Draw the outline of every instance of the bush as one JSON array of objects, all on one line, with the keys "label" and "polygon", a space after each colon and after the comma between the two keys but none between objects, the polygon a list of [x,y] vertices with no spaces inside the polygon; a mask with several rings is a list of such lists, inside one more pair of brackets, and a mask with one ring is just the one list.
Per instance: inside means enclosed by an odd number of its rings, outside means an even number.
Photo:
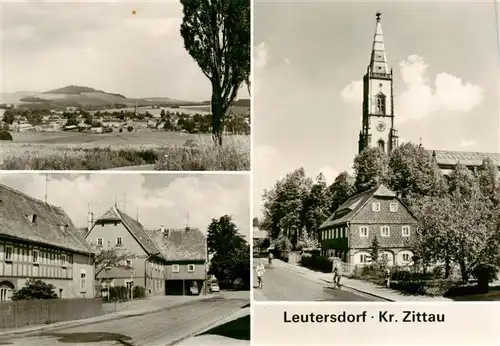
[{"label": "bush", "polygon": [[133,127],[132,126],[128,126],[127,128],[128,132],[132,132],[133,131]]},{"label": "bush", "polygon": [[398,281],[409,281],[428,280],[432,280],[436,278],[439,278],[439,272],[436,273],[432,272],[425,273],[417,272],[413,272],[407,271],[401,270],[403,271],[399,271],[392,273],[391,278],[391,280]]},{"label": "bush", "polygon": [[119,133],[122,133],[123,132],[123,128],[120,128],[119,131]]},{"label": "bush", "polygon": [[12,135],[7,131],[3,130],[0,130],[0,140],[8,140],[12,141],[13,139]]},{"label": "bush", "polygon": [[452,284],[449,280],[441,279],[439,280],[424,280],[402,281],[392,281],[390,285],[391,288],[402,292],[411,295],[423,295],[438,296],[442,296],[452,288]]},{"label": "bush", "polygon": [[112,301],[123,301],[129,299],[129,290],[124,286],[118,286],[114,287],[109,287],[109,300]]},{"label": "bush", "polygon": [[51,284],[48,284],[40,280],[31,279],[26,282],[25,287],[19,290],[14,293],[11,299],[14,301],[23,300],[28,300],[51,299],[57,299],[58,297],[54,290],[55,290],[55,286]]},{"label": "bush", "polygon": [[302,266],[321,271],[327,273],[331,273],[333,269],[333,262],[331,258],[324,256],[312,254],[305,253],[301,255],[300,264]]},{"label": "bush", "polygon": [[140,286],[134,286],[133,291],[133,295],[134,299],[138,299],[143,298],[146,296],[146,291],[144,287]]}]

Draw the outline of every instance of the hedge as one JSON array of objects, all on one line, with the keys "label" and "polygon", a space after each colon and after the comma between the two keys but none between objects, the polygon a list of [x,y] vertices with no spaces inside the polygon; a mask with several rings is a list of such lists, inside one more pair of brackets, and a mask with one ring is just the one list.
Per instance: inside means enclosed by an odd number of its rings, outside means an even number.
[{"label": "hedge", "polygon": [[312,254],[313,255],[305,253],[301,257],[300,261],[300,265],[306,267],[318,270],[327,273],[331,273],[333,269],[333,262],[329,257]]}]

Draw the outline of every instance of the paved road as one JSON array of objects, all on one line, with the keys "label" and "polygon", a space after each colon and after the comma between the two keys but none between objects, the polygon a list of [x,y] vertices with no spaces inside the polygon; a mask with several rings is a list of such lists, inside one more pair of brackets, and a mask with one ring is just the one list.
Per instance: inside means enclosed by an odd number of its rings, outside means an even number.
[{"label": "paved road", "polygon": [[345,289],[335,290],[331,288],[331,284],[326,283],[321,283],[303,273],[292,270],[285,266],[274,263],[270,266],[266,263],[266,271],[264,275],[263,288],[257,290],[257,276],[254,272],[254,299],[258,301],[263,301],[267,300],[276,301],[374,301],[375,299],[369,296],[362,296],[361,294],[352,292]]},{"label": "paved road", "polygon": [[194,335],[203,330],[225,319],[229,316],[240,311],[244,307],[248,307],[250,299],[231,299],[215,296],[207,300],[197,301],[192,303],[141,316],[113,320],[95,324],[30,334],[0,337],[0,345],[29,346],[77,345],[88,346],[96,345],[165,346],[179,341],[183,338]]}]

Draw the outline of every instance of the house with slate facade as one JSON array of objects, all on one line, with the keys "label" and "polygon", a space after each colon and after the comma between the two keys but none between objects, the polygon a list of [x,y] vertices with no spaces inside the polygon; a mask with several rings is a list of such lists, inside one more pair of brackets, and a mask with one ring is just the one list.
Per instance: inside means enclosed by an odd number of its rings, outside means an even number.
[{"label": "house with slate facade", "polygon": [[319,228],[322,255],[338,257],[342,262],[354,265],[368,264],[372,260],[370,254],[374,238],[377,237],[380,249],[379,256],[385,256],[390,265],[407,265],[413,260],[412,245],[415,239],[417,223],[415,218],[394,192],[390,190],[383,184],[362,193],[352,196],[333,213]]}]

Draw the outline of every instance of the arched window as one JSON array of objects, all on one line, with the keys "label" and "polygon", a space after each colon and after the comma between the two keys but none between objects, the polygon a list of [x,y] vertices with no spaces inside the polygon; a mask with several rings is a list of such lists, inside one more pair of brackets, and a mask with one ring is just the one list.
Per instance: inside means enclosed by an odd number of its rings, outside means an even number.
[{"label": "arched window", "polygon": [[378,147],[381,151],[385,152],[385,143],[381,138],[378,142]]},{"label": "arched window", "polygon": [[376,95],[376,110],[377,114],[385,114],[386,112],[386,98],[384,94],[382,93],[380,93]]}]

